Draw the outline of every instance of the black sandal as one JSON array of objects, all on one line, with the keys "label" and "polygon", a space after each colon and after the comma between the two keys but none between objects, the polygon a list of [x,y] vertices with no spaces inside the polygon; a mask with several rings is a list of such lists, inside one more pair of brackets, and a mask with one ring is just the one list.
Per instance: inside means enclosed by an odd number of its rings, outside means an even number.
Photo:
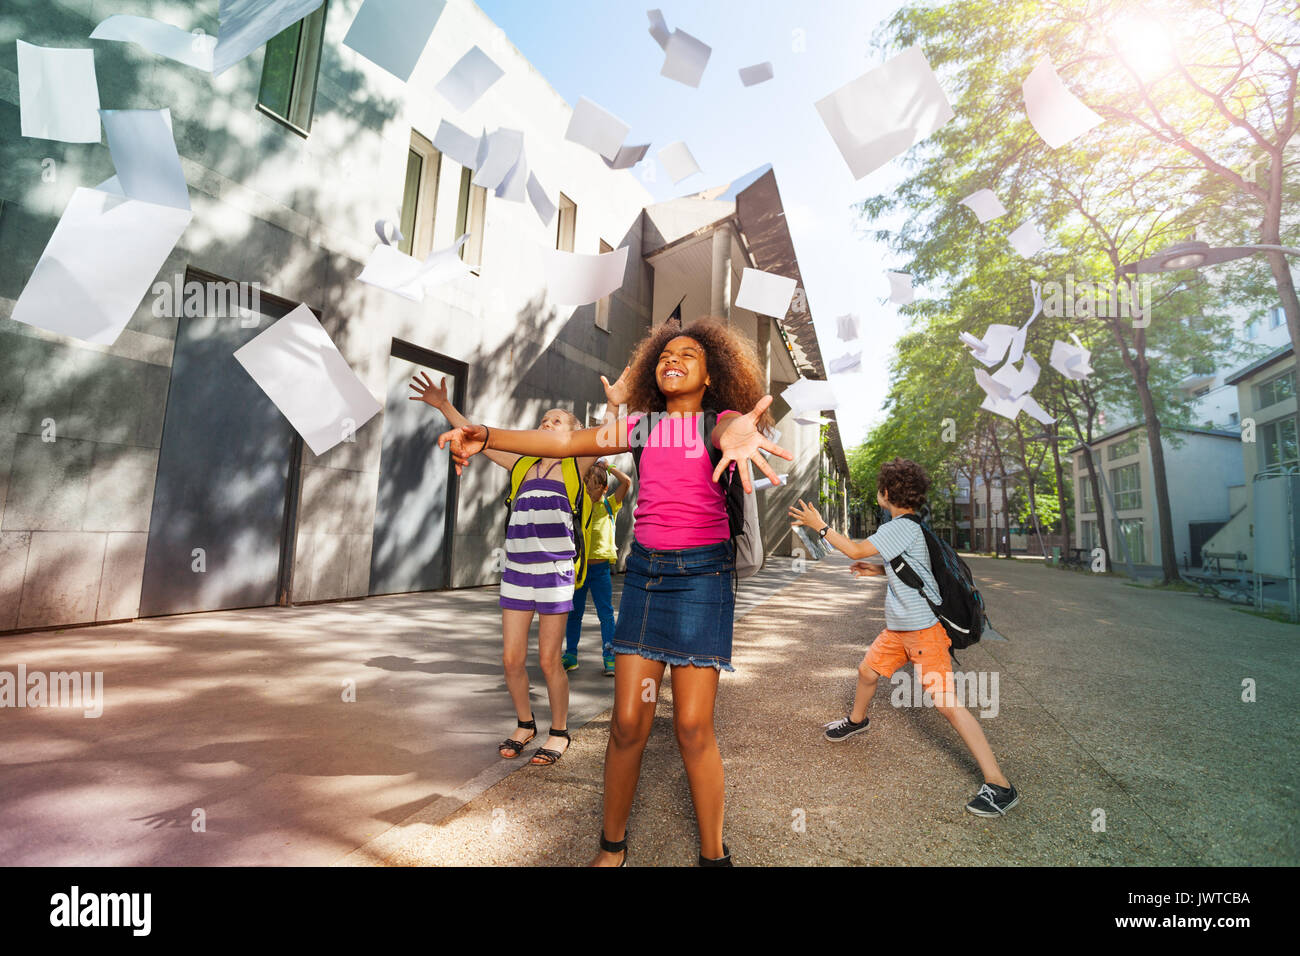
[{"label": "black sandal", "polygon": [[[570,748],[566,747],[565,751],[557,751],[543,748],[536,751],[531,761],[532,765],[545,766],[553,765]],[[551,736],[562,737],[572,742],[568,730],[558,730],[551,728],[549,732]]]},{"label": "black sandal", "polygon": [[[499,755],[505,759],[515,759],[522,754],[524,747],[536,737],[536,730],[535,715],[530,715],[531,719],[526,722],[517,720],[517,727],[525,729],[529,729],[533,731],[529,738],[519,741],[509,737],[498,746]],[[513,755],[507,756],[505,751],[514,750]]]},{"label": "black sandal", "polygon": [[602,830],[600,838],[600,846],[603,851],[611,853],[623,852],[623,858],[618,867],[626,867],[628,856],[627,844],[627,835],[625,830],[625,837],[616,843],[607,840]]},{"label": "black sandal", "polygon": [[724,856],[715,859],[711,858],[707,858],[700,854],[698,866],[703,867],[729,867],[733,866],[729,849],[724,841],[723,847],[724,851]]}]

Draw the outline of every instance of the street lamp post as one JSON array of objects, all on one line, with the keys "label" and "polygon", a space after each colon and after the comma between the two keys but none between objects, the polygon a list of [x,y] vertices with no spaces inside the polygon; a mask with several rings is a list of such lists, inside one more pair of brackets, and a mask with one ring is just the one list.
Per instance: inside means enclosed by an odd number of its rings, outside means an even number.
[{"label": "street lamp post", "polygon": [[1148,274],[1214,265],[1246,257],[1261,252],[1279,252],[1285,255],[1300,256],[1300,249],[1276,245],[1258,244],[1213,248],[1203,241],[1191,241],[1172,245],[1150,257],[1119,267],[1118,272],[1122,274]]}]

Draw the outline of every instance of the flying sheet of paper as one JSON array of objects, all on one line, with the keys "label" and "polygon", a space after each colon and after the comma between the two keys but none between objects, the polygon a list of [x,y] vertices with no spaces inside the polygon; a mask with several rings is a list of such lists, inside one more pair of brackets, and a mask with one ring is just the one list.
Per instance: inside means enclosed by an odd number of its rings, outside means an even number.
[{"label": "flying sheet of paper", "polygon": [[754,492],[760,491],[772,487],[772,480],[766,477],[759,478],[753,479],[752,486]]},{"label": "flying sheet of paper", "polygon": [[504,74],[504,70],[495,63],[478,47],[474,45],[436,85],[435,89],[459,111],[466,111]]},{"label": "flying sheet of paper", "polygon": [[1005,215],[1007,211],[993,191],[989,189],[981,189],[961,200],[960,204],[965,205],[975,213],[979,222],[983,224]]},{"label": "flying sheet of paper", "polygon": [[402,242],[405,238],[397,224],[390,220],[382,219],[375,222],[375,230],[381,242],[385,245],[390,245],[394,242]]},{"label": "flying sheet of paper", "polygon": [[1057,149],[1101,123],[1103,119],[1079,100],[1065,85],[1056,71],[1048,55],[1044,55],[1023,83],[1022,91],[1029,120],[1042,139],[1053,149]]},{"label": "flying sheet of paper", "polygon": [[17,66],[19,90],[20,130],[21,136],[77,143],[100,143],[99,97],[92,49],[69,49],[40,47],[17,40]]},{"label": "flying sheet of paper", "polygon": [[955,115],[937,79],[919,47],[912,47],[818,101],[816,108],[855,180],[861,179],[936,131]]},{"label": "flying sheet of paper", "polygon": [[666,49],[670,34],[665,19],[660,9],[646,11],[650,22],[649,32],[662,49]]},{"label": "flying sheet of paper", "polygon": [[630,130],[629,126],[613,115],[585,97],[580,96],[565,133],[565,139],[578,143],[596,152],[607,160],[614,160]]},{"label": "flying sheet of paper", "polygon": [[213,73],[217,77],[285,29],[309,15],[322,5],[323,0],[221,0],[219,7],[219,34],[214,54]]},{"label": "flying sheet of paper", "polygon": [[666,146],[657,153],[658,158],[667,171],[674,185],[694,174],[701,171],[693,156],[684,141],[677,141]]},{"label": "flying sheet of paper", "polygon": [[739,69],[739,76],[744,86],[748,87],[762,83],[773,78],[774,72],[771,62],[764,62],[755,65]]},{"label": "flying sheet of paper", "polygon": [[860,335],[858,318],[850,313],[837,318],[837,337],[843,341],[854,341],[858,339]]},{"label": "flying sheet of paper", "polygon": [[989,411],[1014,421],[1023,409],[1030,396],[1024,395],[1017,399],[999,399],[989,394],[979,408]]},{"label": "flying sheet of paper", "polygon": [[446,5],[445,0],[365,0],[343,39],[344,44],[404,82],[408,81]]},{"label": "flying sheet of paper", "polygon": [[629,247],[623,246],[609,253],[592,255],[571,253],[557,250],[546,250],[545,272],[549,296],[552,302],[576,306],[594,303],[622,287]]},{"label": "flying sheet of paper", "polygon": [[890,301],[896,304],[905,305],[914,302],[914,296],[910,274],[895,272],[886,272],[890,287]]},{"label": "flying sheet of paper", "polygon": [[746,267],[742,272],[741,285],[735,301],[736,306],[761,314],[781,319],[785,317],[798,285],[795,279]]},{"label": "flying sheet of paper", "polygon": [[795,421],[800,424],[821,426],[829,423],[830,419],[820,416],[813,416],[805,413],[804,415],[795,417]]},{"label": "flying sheet of paper", "polygon": [[669,38],[665,50],[665,60],[661,70],[661,75],[697,89],[711,54],[711,47],[684,31],[676,28]]},{"label": "flying sheet of paper", "polygon": [[1006,387],[1010,398],[1018,398],[1032,389],[1040,377],[1041,369],[1037,362],[1027,352],[1023,357],[1023,362],[1021,368],[1017,369],[1013,363],[1009,362],[997,370],[992,376],[992,380]]},{"label": "flying sheet of paper", "polygon": [[460,250],[469,237],[466,232],[449,248],[432,252],[422,261],[401,253],[398,249],[385,243],[376,246],[358,279],[414,301],[422,301],[427,291],[436,286],[470,274],[470,267],[459,257]]},{"label": "flying sheet of paper", "polygon": [[604,159],[605,164],[612,169],[625,169],[633,167],[642,160],[648,151],[650,143],[636,146],[621,146],[613,160]]},{"label": "flying sheet of paper", "polygon": [[834,410],[838,407],[838,401],[830,381],[801,378],[787,387],[780,395],[796,416],[805,413],[819,413],[823,411]]},{"label": "flying sheet of paper", "polygon": [[146,17],[120,14],[110,16],[98,24],[89,37],[96,39],[135,43],[153,54],[162,56],[206,72],[212,72],[217,38],[206,34],[194,34],[179,27]]},{"label": "flying sheet of paper", "polygon": [[1023,396],[1023,410],[1042,424],[1047,425],[1054,423],[1056,419],[1044,410],[1031,395],[1027,394]]},{"label": "flying sheet of paper", "polygon": [[509,201],[522,203],[525,199],[525,190],[529,173],[525,151],[521,143],[517,161],[502,180],[495,192],[496,197]]},{"label": "flying sheet of paper", "polygon": [[431,143],[440,153],[449,157],[463,167],[474,169],[477,165],[477,156],[481,140],[460,129],[446,120],[442,119]]},{"label": "flying sheet of paper", "polygon": [[493,190],[501,186],[521,158],[523,146],[523,135],[521,131],[502,128],[494,131],[487,138],[487,154],[479,161],[476,172],[472,180],[473,185]]},{"label": "flying sheet of paper", "polygon": [[998,364],[1006,354],[1013,337],[1018,330],[1015,326],[1000,324],[991,324],[986,330],[984,337],[980,339],[964,332],[958,334],[962,341],[970,347],[975,358],[987,367]]},{"label": "flying sheet of paper", "polygon": [[[104,111],[101,115],[118,175],[95,188],[76,188],[32,274],[13,308],[13,320],[96,344],[112,344],[131,319],[192,217],[183,176],[176,182],[181,166],[170,132],[168,112],[152,111]],[[146,147],[161,151],[162,155],[148,155]]]},{"label": "flying sheet of paper", "polygon": [[996,401],[1008,400],[1012,398],[1010,391],[1007,385],[997,381],[982,369],[975,369],[975,375],[976,381],[987,396]]},{"label": "flying sheet of paper", "polygon": [[527,183],[527,195],[531,204],[544,225],[549,227],[557,210],[555,204],[551,202],[543,186],[533,173],[530,172]]},{"label": "flying sheet of paper", "polygon": [[1035,280],[1031,280],[1031,290],[1034,301],[1034,309],[1030,317],[1013,335],[1007,357],[1009,363],[1019,362],[1022,357],[1027,335],[1028,328],[1042,311],[1041,284]]},{"label": "flying sheet of paper", "polygon": [[307,305],[300,305],[233,353],[235,357],[317,456],[324,454],[375,416],[383,408],[353,371]]},{"label": "flying sheet of paper", "polygon": [[1014,249],[1021,255],[1027,258],[1032,256],[1045,247],[1046,242],[1034,223],[1030,221],[1025,223],[1011,233],[1008,238]]},{"label": "flying sheet of paper", "polygon": [[1082,381],[1092,374],[1093,370],[1090,365],[1090,351],[1083,347],[1077,336],[1070,334],[1074,346],[1058,340],[1054,341],[1049,361],[1050,366],[1066,378],[1077,381]]},{"label": "flying sheet of paper", "polygon": [[846,374],[854,372],[861,372],[861,352],[849,353],[832,360],[829,366],[829,371],[833,374]]}]

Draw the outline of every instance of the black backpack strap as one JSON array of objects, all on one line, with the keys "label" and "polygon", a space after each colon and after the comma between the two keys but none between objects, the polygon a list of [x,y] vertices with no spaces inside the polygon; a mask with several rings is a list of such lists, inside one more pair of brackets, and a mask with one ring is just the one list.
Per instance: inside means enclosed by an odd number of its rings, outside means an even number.
[{"label": "black backpack strap", "polygon": [[649,438],[651,412],[640,415],[635,426],[628,428],[627,438],[630,451],[639,477],[639,465],[642,451]]}]

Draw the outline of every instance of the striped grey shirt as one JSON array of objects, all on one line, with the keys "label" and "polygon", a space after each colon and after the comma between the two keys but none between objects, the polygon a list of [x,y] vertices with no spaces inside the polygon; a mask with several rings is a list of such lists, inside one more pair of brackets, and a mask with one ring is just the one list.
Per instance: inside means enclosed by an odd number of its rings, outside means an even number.
[{"label": "striped grey shirt", "polygon": [[938,621],[922,594],[899,579],[888,562],[902,553],[921,578],[930,600],[937,604],[941,602],[939,590],[932,573],[928,548],[921,527],[911,520],[900,516],[888,521],[867,539],[886,561],[885,567],[888,583],[885,605],[886,627],[891,630],[910,631],[925,629]]}]

